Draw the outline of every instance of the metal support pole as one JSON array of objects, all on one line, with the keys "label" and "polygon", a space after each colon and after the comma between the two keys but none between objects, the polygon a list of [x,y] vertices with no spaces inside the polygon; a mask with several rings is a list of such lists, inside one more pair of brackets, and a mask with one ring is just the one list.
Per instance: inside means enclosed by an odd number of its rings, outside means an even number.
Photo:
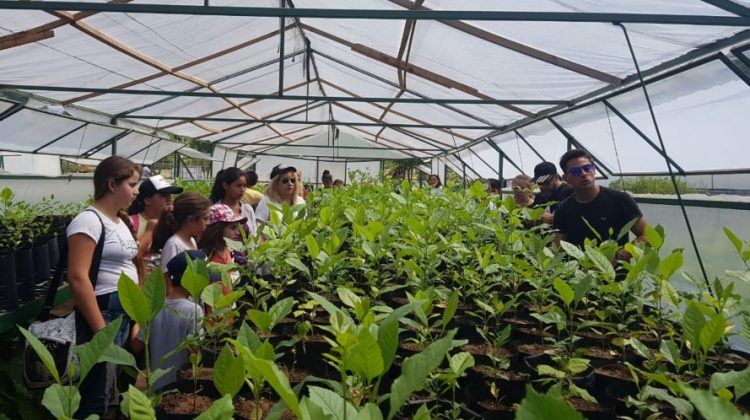
[{"label": "metal support pole", "polygon": [[463,175],[462,173],[463,181],[463,187],[466,188],[466,164],[464,163],[462,163],[462,169]]},{"label": "metal support pole", "polygon": [[112,141],[112,156],[117,155],[117,138],[114,138]]},{"label": "metal support pole", "polygon": [[320,188],[319,185],[320,174],[319,165],[319,157],[316,157],[316,170],[315,185],[316,189]]},{"label": "metal support pole", "polygon": [[344,161],[344,185],[348,184],[347,183],[347,182],[348,162],[346,158]]},{"label": "metal support pole", "polygon": [[[280,18],[279,16],[280,29],[279,58],[279,85],[278,92],[279,96],[283,96],[284,84],[284,59],[285,37],[285,19],[282,15]],[[280,0],[280,8],[285,8],[285,0]]]},{"label": "metal support pole", "polygon": [[504,181],[503,175],[504,171],[504,159],[505,155],[503,151],[499,152],[499,180],[501,185],[503,185]]},{"label": "metal support pole", "polygon": [[173,179],[177,179],[179,176],[181,172],[180,165],[180,161],[179,156],[177,152],[173,153],[175,163],[173,166],[174,170]]}]

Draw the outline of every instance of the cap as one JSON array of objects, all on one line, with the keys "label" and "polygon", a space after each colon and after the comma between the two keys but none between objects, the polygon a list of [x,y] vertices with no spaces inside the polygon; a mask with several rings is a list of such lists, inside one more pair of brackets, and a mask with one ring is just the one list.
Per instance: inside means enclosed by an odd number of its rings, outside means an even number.
[{"label": "cap", "polygon": [[233,211],[228,205],[222,204],[215,204],[210,207],[209,212],[209,219],[208,223],[213,224],[217,222],[227,222],[231,223],[234,222],[245,223],[248,219],[242,215],[236,215]]},{"label": "cap", "polygon": [[168,182],[166,180],[162,175],[156,175],[148,178],[142,182],[139,188],[139,196],[144,197],[149,197],[157,193],[166,194],[178,194],[183,192],[183,187],[174,186]]},{"label": "cap", "polygon": [[270,176],[270,179],[273,179],[280,174],[288,172],[297,172],[296,168],[291,166],[285,167],[284,168],[281,164],[276,166],[272,169]]},{"label": "cap", "polygon": [[557,174],[556,167],[553,163],[545,161],[546,162],[542,162],[535,166],[534,171],[534,177],[532,181],[538,184],[544,183],[546,181]]},{"label": "cap", "polygon": [[187,262],[185,257],[185,253],[191,261],[197,259],[204,260],[208,259],[206,255],[203,251],[197,250],[186,250],[174,256],[167,264],[166,268],[171,277],[179,283],[187,267]]}]

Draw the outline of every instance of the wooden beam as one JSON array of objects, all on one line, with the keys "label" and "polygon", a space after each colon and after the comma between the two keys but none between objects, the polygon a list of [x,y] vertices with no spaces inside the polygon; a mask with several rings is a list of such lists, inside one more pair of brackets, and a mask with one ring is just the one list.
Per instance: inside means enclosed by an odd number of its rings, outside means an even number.
[{"label": "wooden beam", "polygon": [[[412,64],[405,63],[392,56],[361,44],[353,43],[337,36],[303,23],[302,27],[309,31],[341,44],[347,46],[353,51],[372,59],[391,66],[402,69],[407,72],[411,73],[424,79],[449,89],[455,89],[475,97],[483,99],[492,99],[489,95],[483,94],[477,89],[449,78]],[[531,118],[534,114],[516,106],[510,105],[499,105],[505,108]]]},{"label": "wooden beam", "polygon": [[[277,35],[279,31],[275,30],[260,36],[225,49],[178,66],[174,67],[174,70],[181,71],[209,61],[239,50],[273,37]],[[112,87],[112,89],[124,89],[153,80],[168,74],[162,70],[158,72],[132,81],[131,81]],[[102,95],[101,93],[91,93],[63,101],[63,105],[70,104]]]},{"label": "wooden beam", "polygon": [[[461,21],[438,20],[438,22],[491,43],[549,64],[551,64],[579,74],[599,80],[613,86],[618,86],[622,84],[622,79],[609,74],[526,45],[509,39]],[[389,0],[390,2],[409,9],[416,10],[430,10],[432,9],[413,3],[409,0]]]},{"label": "wooden beam", "polygon": [[29,32],[27,31],[15,33],[7,37],[3,37],[4,39],[0,40],[0,50],[8,49],[54,37],[54,31],[50,30],[40,32]]}]

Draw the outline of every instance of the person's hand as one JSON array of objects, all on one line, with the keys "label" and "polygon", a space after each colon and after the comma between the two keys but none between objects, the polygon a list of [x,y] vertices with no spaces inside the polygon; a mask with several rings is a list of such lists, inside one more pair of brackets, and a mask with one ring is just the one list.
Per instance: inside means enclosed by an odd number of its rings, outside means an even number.
[{"label": "person's hand", "polygon": [[628,251],[623,248],[620,248],[615,254],[615,259],[618,261],[629,261],[632,257],[632,256]]},{"label": "person's hand", "polygon": [[546,224],[553,224],[553,214],[548,212],[546,212],[542,215],[541,220],[542,222]]}]

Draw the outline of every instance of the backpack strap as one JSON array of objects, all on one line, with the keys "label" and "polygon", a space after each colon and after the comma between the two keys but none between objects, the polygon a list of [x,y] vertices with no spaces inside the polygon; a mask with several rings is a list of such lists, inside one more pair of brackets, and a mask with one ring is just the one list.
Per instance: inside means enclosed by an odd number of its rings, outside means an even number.
[{"label": "backpack strap", "polygon": [[[61,282],[62,274],[67,266],[68,258],[68,248],[67,241],[64,241],[53,277],[50,282],[43,307],[36,318],[43,321],[49,319],[49,313],[54,305],[54,301]],[[83,211],[93,212],[99,220],[102,228],[100,236],[95,248],[89,273],[89,277],[95,289],[102,255],[105,237],[105,227],[103,221],[97,212],[91,209],[87,209]]]}]

